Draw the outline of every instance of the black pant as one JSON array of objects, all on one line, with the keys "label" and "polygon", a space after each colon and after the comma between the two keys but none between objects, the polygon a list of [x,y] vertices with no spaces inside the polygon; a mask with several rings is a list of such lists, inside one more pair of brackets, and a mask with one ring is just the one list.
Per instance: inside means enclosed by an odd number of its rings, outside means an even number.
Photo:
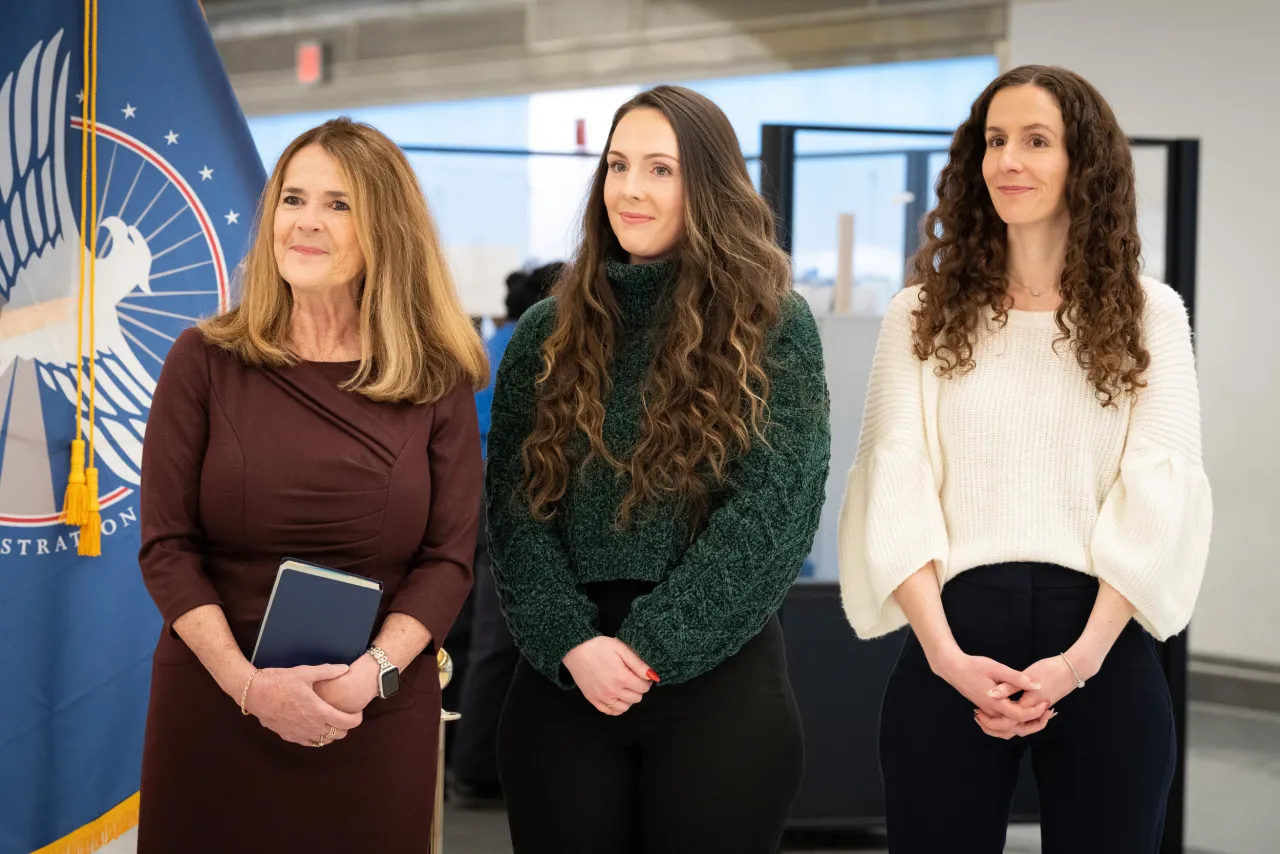
[{"label": "black pant", "polygon": [[[618,717],[598,712],[577,690],[563,691],[520,660],[503,712],[499,733],[499,764],[515,854],[763,854],[777,851],[785,820],[802,778],[803,740],[799,716],[786,671],[783,637],[776,616],[755,639],[713,670],[686,683],[654,686],[643,700]],[[584,586],[599,608],[602,633],[614,636],[635,597],[649,591],[654,585],[640,582],[611,582]]]},{"label": "black pant", "polygon": [[462,718],[451,727],[456,728],[449,766],[459,781],[474,785],[497,785],[499,779],[496,756],[496,739],[500,714],[519,656],[502,613],[488,554],[485,527],[482,520],[474,567],[475,582],[472,592],[471,640],[467,676],[462,688],[459,709]]},{"label": "black pant", "polygon": [[[442,709],[458,711],[463,704],[470,680],[472,652],[476,642],[473,635],[474,614],[476,610],[476,586],[474,583],[445,640],[445,648],[452,661],[453,675],[441,695]],[[482,496],[480,502],[480,512],[477,536],[477,544],[473,559],[475,577],[479,578],[483,566],[488,567],[487,544],[485,525],[484,501]],[[455,743],[459,728],[455,723],[445,728],[446,763],[451,769],[455,759]]]},{"label": "black pant", "polygon": [[[973,720],[973,704],[931,672],[915,634],[909,634],[883,700],[880,737],[881,763],[886,792],[889,844],[892,854],[995,854],[1002,853],[1022,754],[1029,748],[1040,799],[1043,854],[1154,854],[1158,852],[1175,761],[1175,740],[1171,701],[1154,640],[1133,621],[1124,629],[1098,675],[1055,705],[1059,714],[1037,735],[1005,741],[984,734]],[[947,583],[942,595],[946,615],[959,646],[968,654],[986,656],[1019,670],[1068,649],[1084,629],[1099,588],[1095,578],[1057,566],[1029,563],[1008,563],[972,569]]]}]

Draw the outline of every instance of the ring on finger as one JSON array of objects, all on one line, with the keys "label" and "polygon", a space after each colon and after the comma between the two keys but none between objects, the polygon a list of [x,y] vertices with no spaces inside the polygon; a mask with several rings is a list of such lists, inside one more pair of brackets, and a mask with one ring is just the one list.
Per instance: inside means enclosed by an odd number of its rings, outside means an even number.
[{"label": "ring on finger", "polygon": [[615,699],[610,702],[606,704],[606,708],[610,710],[611,712],[616,710],[616,707],[619,702],[619,699]]}]

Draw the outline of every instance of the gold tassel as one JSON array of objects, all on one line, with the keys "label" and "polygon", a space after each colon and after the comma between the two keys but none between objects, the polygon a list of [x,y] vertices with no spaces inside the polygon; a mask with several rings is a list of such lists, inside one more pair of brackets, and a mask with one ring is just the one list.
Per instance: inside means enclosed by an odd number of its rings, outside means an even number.
[{"label": "gold tassel", "polygon": [[101,522],[98,487],[98,471],[95,467],[91,467],[86,470],[86,488],[88,499],[87,517],[80,527],[80,534],[78,546],[78,555],[88,557],[96,557],[101,555]]},{"label": "gold tassel", "polygon": [[87,96],[85,103],[91,128],[89,185],[91,193],[89,210],[90,222],[87,232],[90,236],[88,290],[89,372],[88,376],[89,394],[88,418],[89,432],[86,463],[86,496],[85,511],[81,520],[77,554],[86,557],[96,557],[101,555],[101,524],[98,470],[94,464],[96,364],[95,317],[95,292],[96,244],[99,225],[97,191],[97,118],[96,101],[98,90],[98,0],[86,0],[86,26],[91,26],[89,78],[86,83]]},{"label": "gold tassel", "polygon": [[86,523],[88,512],[88,494],[85,471],[85,442],[81,438],[71,442],[71,466],[64,500],[63,519],[67,524],[78,526]]}]

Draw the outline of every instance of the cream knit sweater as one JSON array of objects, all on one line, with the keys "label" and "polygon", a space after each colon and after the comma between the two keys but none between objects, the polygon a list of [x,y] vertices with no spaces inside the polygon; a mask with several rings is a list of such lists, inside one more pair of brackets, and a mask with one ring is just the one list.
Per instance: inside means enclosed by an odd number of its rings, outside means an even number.
[{"label": "cream knit sweater", "polygon": [[1055,563],[1106,580],[1136,607],[1138,621],[1161,641],[1186,627],[1200,588],[1210,538],[1212,497],[1202,466],[1198,393],[1187,313],[1176,291],[1144,278],[1147,302],[1142,325],[1152,361],[1136,398],[1122,397],[1115,408],[1102,408],[1069,343],[1052,346],[1058,334],[1053,312],[1011,311],[1004,329],[993,324],[975,343],[973,371],[942,380],[911,352],[912,311],[918,306],[919,288],[908,288],[895,296],[884,320],[874,356],[858,450],[848,478],[839,524],[840,579],[845,612],[859,636],[870,639],[902,627],[907,620],[891,594],[904,580],[932,560],[942,585],[966,570],[986,564],[1015,561]]}]

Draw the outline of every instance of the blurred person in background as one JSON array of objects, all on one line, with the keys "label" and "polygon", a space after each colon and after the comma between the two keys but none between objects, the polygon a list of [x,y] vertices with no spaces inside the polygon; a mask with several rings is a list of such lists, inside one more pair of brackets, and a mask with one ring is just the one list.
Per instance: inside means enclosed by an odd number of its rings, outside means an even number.
[{"label": "blurred person in background", "polygon": [[[458,710],[462,717],[455,725],[449,761],[448,793],[455,805],[464,808],[498,806],[502,801],[496,754],[496,739],[500,712],[519,657],[501,610],[490,565],[485,523],[482,513],[475,560],[475,583],[470,599],[470,646]],[[561,261],[536,267],[532,272],[517,271],[507,276],[506,318],[486,342],[491,372],[491,383],[475,395],[483,452],[487,447],[494,382],[499,365],[519,319],[529,308],[546,297],[565,266]]]},{"label": "blurred person in background", "polygon": [[1199,401],[1187,309],[1171,287],[1142,276],[1134,168],[1127,139],[1105,99],[1086,81],[1065,69],[1026,65],[1002,75],[981,94],[956,132],[914,265],[914,284],[897,295],[884,319],[873,363],[858,453],[848,478],[838,531],[843,604],[859,637],[872,638],[911,625],[883,701],[879,740],[891,853],[999,854],[1003,849],[1021,759],[1029,749],[1038,789],[1044,854],[1151,854],[1159,849],[1176,757],[1175,721],[1156,643],[1182,631],[1193,612],[1206,562],[1213,511],[1201,457]]},{"label": "blurred person in background", "polygon": [[663,86],[641,93],[618,109],[586,203],[582,242],[552,296],[524,314],[497,372],[486,478],[491,559],[505,615],[521,655],[499,724],[498,759],[515,852],[571,854],[610,852],[761,854],[775,851],[802,775],[803,739],[776,612],[811,549],[822,505],[829,458],[828,399],[818,330],[806,302],[792,291],[790,261],[774,242],[772,213],[751,182],[733,127],[715,103],[686,88]]}]

